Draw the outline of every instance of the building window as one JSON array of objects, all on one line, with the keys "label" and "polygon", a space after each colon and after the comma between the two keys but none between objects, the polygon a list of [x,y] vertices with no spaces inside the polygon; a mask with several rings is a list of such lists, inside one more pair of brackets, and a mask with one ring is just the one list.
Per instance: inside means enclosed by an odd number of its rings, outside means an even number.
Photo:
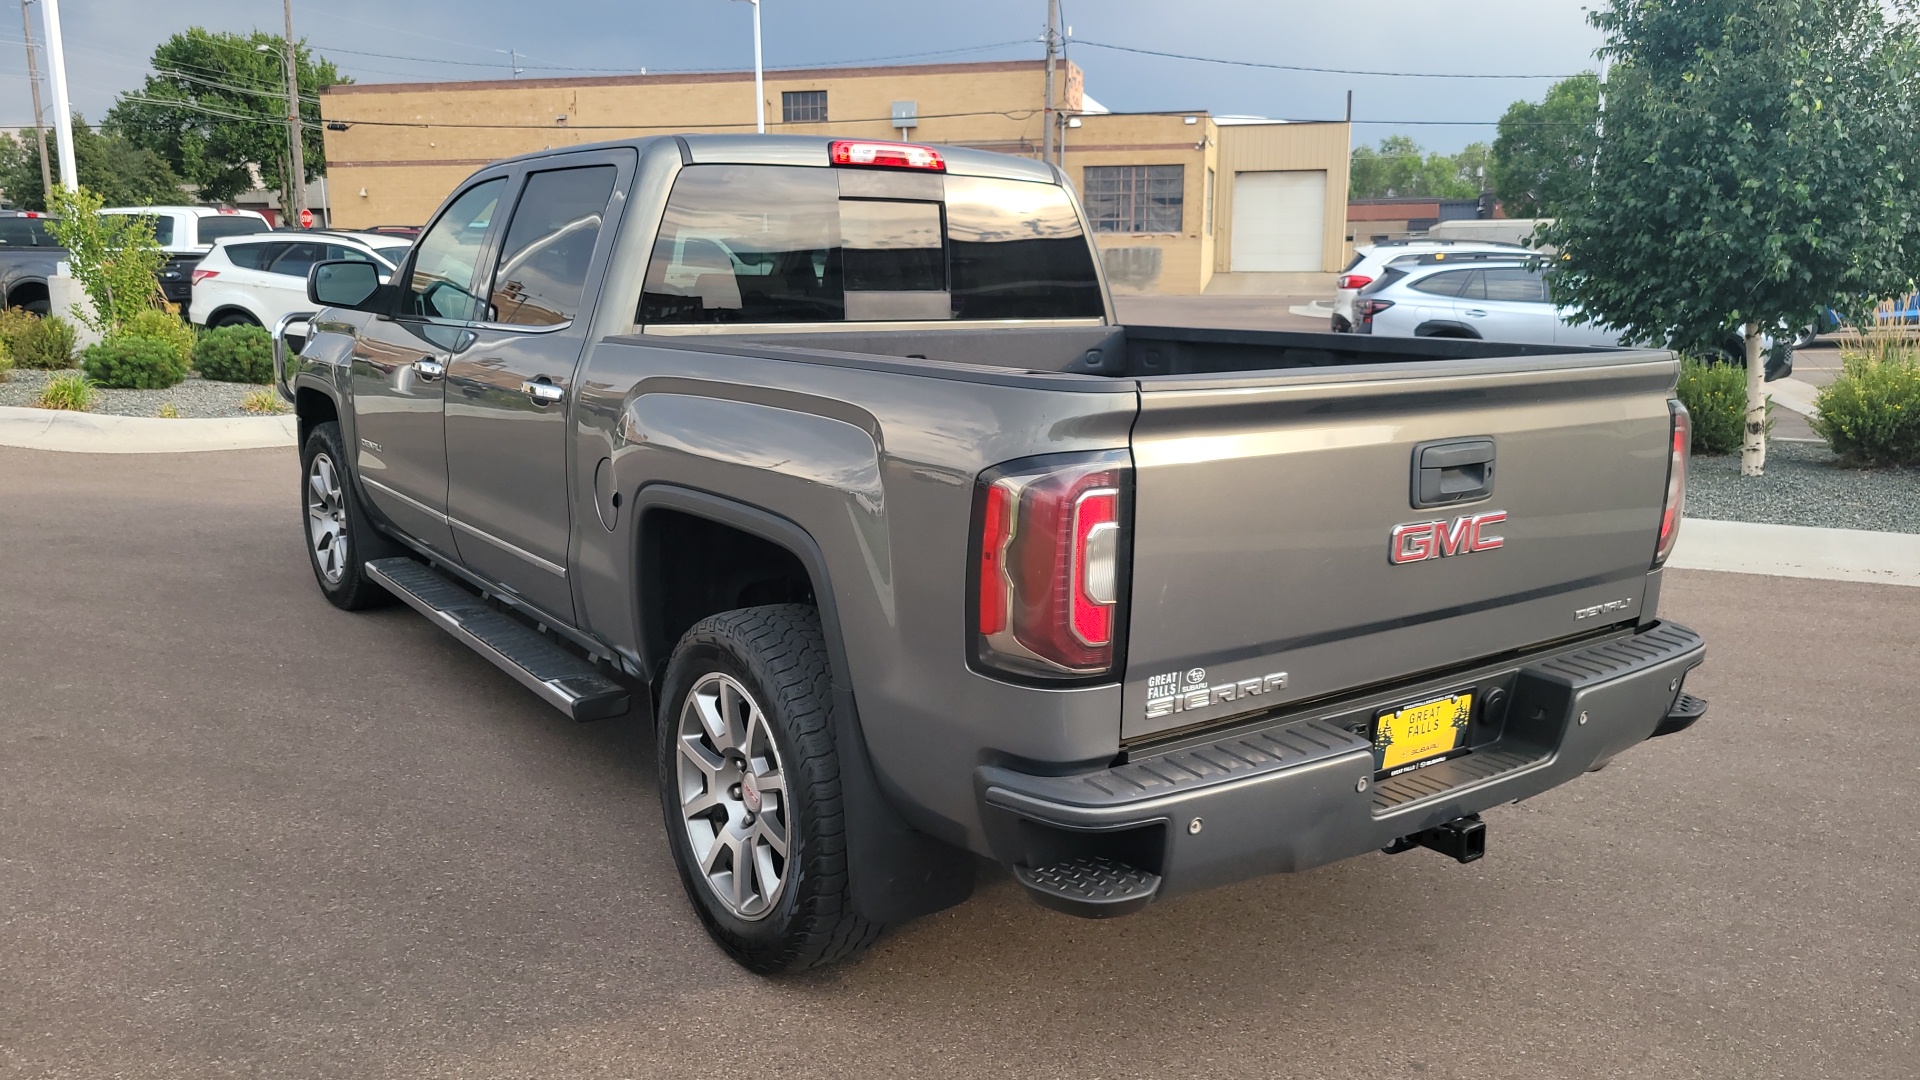
[{"label": "building window", "polygon": [[823,90],[783,92],[782,99],[783,123],[820,123],[828,121],[827,91]]},{"label": "building window", "polygon": [[1084,172],[1085,201],[1094,231],[1109,233],[1178,233],[1183,226],[1184,165],[1151,165],[1147,166],[1088,166]]}]

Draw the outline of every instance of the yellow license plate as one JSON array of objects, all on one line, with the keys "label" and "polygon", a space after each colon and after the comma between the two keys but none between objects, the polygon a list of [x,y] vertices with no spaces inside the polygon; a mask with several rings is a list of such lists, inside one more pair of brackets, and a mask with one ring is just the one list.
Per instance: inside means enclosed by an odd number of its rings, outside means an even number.
[{"label": "yellow license plate", "polygon": [[1380,772],[1391,775],[1452,754],[1464,743],[1471,715],[1473,694],[1469,692],[1450,695],[1383,713],[1376,719],[1374,744]]}]

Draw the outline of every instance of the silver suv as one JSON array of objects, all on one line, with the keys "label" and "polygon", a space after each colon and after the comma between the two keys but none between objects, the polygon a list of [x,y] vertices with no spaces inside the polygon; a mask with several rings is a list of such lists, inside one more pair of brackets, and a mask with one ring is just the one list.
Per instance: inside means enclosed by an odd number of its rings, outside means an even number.
[{"label": "silver suv", "polygon": [[1478,255],[1503,255],[1518,258],[1530,253],[1528,248],[1506,242],[1418,238],[1382,241],[1370,245],[1356,247],[1351,261],[1338,279],[1330,329],[1336,333],[1352,332],[1357,323],[1354,308],[1360,291],[1377,280],[1391,266],[1415,265],[1424,256],[1437,254],[1450,258]]},{"label": "silver suv", "polygon": [[[1553,302],[1545,276],[1546,260],[1536,257],[1509,259],[1485,254],[1464,256],[1437,253],[1419,257],[1412,265],[1401,263],[1387,267],[1378,280],[1361,291],[1355,306],[1354,332],[1379,336],[1461,338],[1514,343],[1614,347],[1622,345],[1622,334],[1611,328],[1580,323],[1577,310]],[[1775,334],[1764,338],[1767,382],[1791,375],[1794,366],[1791,335]],[[1744,347],[1736,335],[1674,335],[1689,341],[1711,341],[1704,350],[1726,362],[1744,366]]]}]

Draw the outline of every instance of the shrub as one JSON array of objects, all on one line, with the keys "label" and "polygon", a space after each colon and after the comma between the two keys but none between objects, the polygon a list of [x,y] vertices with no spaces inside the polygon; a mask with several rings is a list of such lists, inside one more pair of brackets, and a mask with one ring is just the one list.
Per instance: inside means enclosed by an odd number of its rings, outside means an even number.
[{"label": "shrub", "polygon": [[145,337],[169,341],[175,345],[180,354],[182,364],[190,367],[193,363],[196,335],[192,326],[174,314],[163,310],[151,309],[137,313],[120,328],[119,334],[124,336]]},{"label": "shrub", "polygon": [[14,366],[11,347],[4,336],[0,336],[0,382],[6,381],[8,374]]},{"label": "shrub", "polygon": [[73,411],[85,411],[91,408],[96,398],[94,384],[82,374],[70,373],[55,377],[43,389],[42,393],[34,403],[38,408]]},{"label": "shrub", "polygon": [[73,366],[76,332],[73,326],[60,317],[51,315],[44,317],[27,317],[32,321],[19,331],[12,345],[15,362],[22,368],[49,369],[61,369]]},{"label": "shrub", "polygon": [[21,336],[39,322],[39,316],[18,306],[0,312],[0,338],[11,351],[16,348]]},{"label": "shrub", "polygon": [[287,407],[274,389],[262,389],[248,392],[243,398],[240,405],[243,411],[253,414],[267,415],[287,412]]},{"label": "shrub", "polygon": [[1861,465],[1920,465],[1920,363],[1914,352],[1891,347],[1844,354],[1842,374],[1816,396],[1818,415],[1810,424],[1842,459]]},{"label": "shrub", "polygon": [[88,349],[83,360],[87,376],[100,386],[130,389],[163,389],[176,385],[185,378],[187,366],[174,343],[163,339],[120,335],[106,340]]},{"label": "shrub", "polygon": [[272,373],[271,334],[262,327],[235,325],[212,329],[200,335],[194,351],[194,366],[205,379],[220,381],[265,384],[271,381]]},{"label": "shrub", "polygon": [[1698,454],[1721,455],[1740,451],[1743,443],[1746,408],[1746,373],[1744,368],[1728,364],[1709,364],[1693,357],[1683,357],[1677,395],[1691,414],[1693,452]]},{"label": "shrub", "polygon": [[156,414],[157,418],[179,418],[180,416],[176,405],[171,401],[167,401],[161,405]]}]

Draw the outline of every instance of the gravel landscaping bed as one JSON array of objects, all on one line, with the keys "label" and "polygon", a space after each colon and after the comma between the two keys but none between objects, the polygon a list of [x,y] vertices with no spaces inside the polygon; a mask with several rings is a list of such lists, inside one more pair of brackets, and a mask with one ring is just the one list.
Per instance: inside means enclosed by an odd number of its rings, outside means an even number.
[{"label": "gravel landscaping bed", "polygon": [[[97,389],[93,413],[114,415],[155,417],[165,403],[171,402],[181,418],[216,418],[253,416],[240,407],[242,401],[249,393],[268,388],[258,385],[209,381],[190,375],[184,382],[166,390]],[[0,406],[31,406],[54,376],[68,373],[15,368],[0,385]]]},{"label": "gravel landscaping bed", "polygon": [[1740,477],[1739,455],[1694,457],[1686,510],[1689,517],[1759,523],[1920,533],[1920,470],[1895,468],[1857,469],[1843,467],[1825,444],[1771,441],[1765,476],[1752,481]]}]

